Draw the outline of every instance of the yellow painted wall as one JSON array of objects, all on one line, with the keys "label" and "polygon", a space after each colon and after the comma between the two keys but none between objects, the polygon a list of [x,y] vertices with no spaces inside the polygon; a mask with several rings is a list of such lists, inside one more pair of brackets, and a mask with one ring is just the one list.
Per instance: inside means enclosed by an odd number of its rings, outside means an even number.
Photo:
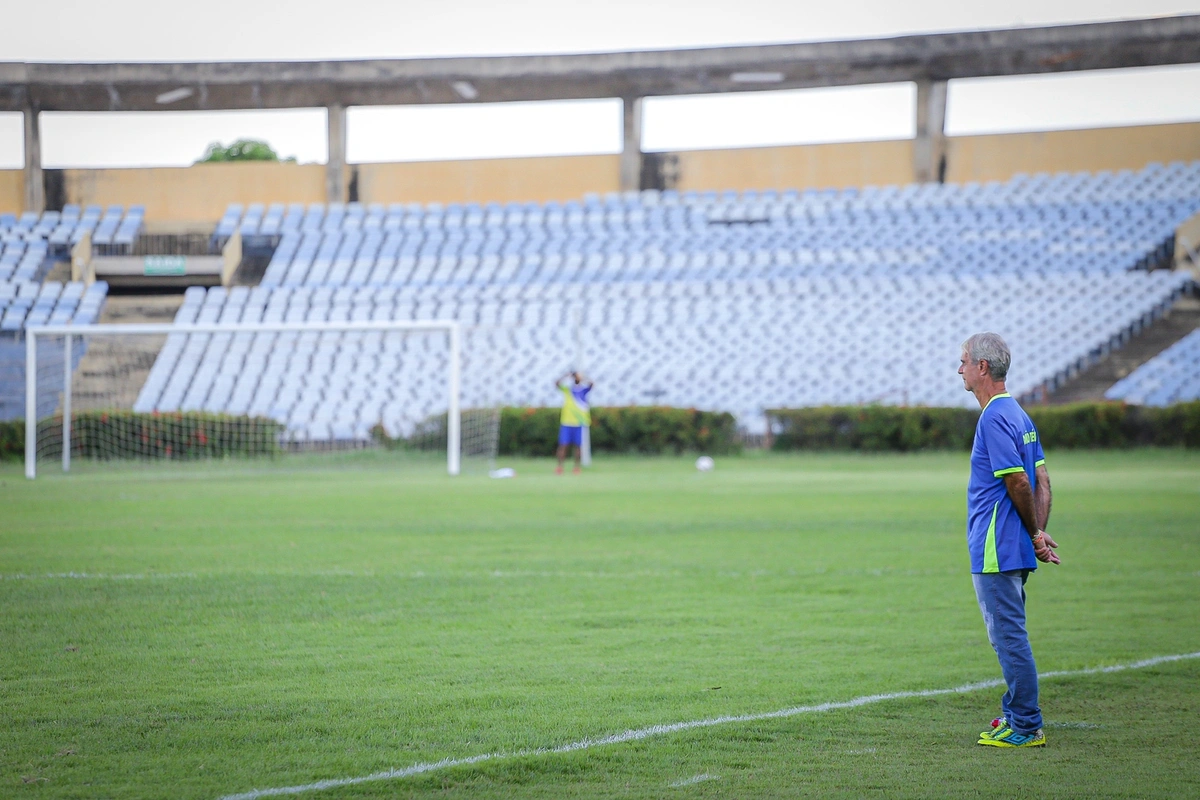
[{"label": "yellow painted wall", "polygon": [[[323,202],[325,198],[325,166],[245,162],[197,165],[185,168],[65,170],[64,185],[67,202],[82,204],[145,204],[147,222],[211,222],[221,216],[229,202]],[[576,198],[589,191],[613,191],[618,188],[617,155],[365,164],[347,168],[358,170],[358,196],[362,202],[525,201]],[[19,204],[21,195],[20,172],[16,173]]]},{"label": "yellow painted wall", "polygon": [[771,188],[824,188],[909,183],[913,181],[913,142],[909,140],[715,150],[690,151],[677,153],[679,178],[677,188],[685,190]]},{"label": "yellow painted wall", "polygon": [[323,202],[325,198],[325,169],[323,165],[303,165],[263,162],[205,164],[182,168],[109,169],[69,169],[64,171],[64,185],[67,202],[82,204],[145,204],[147,221],[200,222],[210,223],[220,217],[229,202]]},{"label": "yellow painted wall", "polygon": [[946,181],[957,182],[1006,179],[1017,173],[1112,170],[1125,168],[1138,169],[1151,162],[1190,161],[1200,159],[1200,123],[1175,124],[1031,133],[956,137],[948,140]]},{"label": "yellow painted wall", "polygon": [[577,198],[588,192],[616,191],[619,187],[619,157],[615,155],[578,156],[364,164],[358,165],[358,196],[361,202],[474,202],[541,201]]},{"label": "yellow painted wall", "polygon": [[[1015,134],[954,137],[947,140],[947,182],[1006,180],[1016,173],[1138,169],[1151,162],[1190,161],[1200,159],[1200,123],[1175,124]],[[914,181],[912,140],[682,152],[678,153],[679,189],[813,188],[900,184]]]},{"label": "yellow painted wall", "polygon": [[[185,168],[65,170],[63,182],[68,203],[146,204],[148,223],[212,225],[230,202],[320,202],[324,200],[325,166],[243,162],[199,165]],[[618,190],[619,158],[615,155],[358,164],[358,196],[362,202],[545,201],[577,198],[586,193]],[[1018,172],[1139,168],[1151,161],[1200,160],[1200,123],[961,137],[948,140],[948,181],[1005,179]],[[837,187],[910,183],[913,179],[911,140],[680,152],[673,155],[680,190]],[[0,171],[0,211],[22,211],[23,181],[19,169]]]},{"label": "yellow painted wall", "polygon": [[24,183],[22,170],[0,170],[0,212],[20,213],[24,206]]}]

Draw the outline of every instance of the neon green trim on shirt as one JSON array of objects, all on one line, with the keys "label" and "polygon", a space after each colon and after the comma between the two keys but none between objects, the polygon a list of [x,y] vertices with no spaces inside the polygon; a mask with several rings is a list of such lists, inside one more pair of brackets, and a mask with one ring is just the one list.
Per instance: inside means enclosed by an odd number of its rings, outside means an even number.
[{"label": "neon green trim on shirt", "polygon": [[993,506],[993,512],[986,536],[984,547],[983,573],[1000,573],[996,541],[996,535],[995,531],[998,508],[998,500]]},{"label": "neon green trim on shirt", "polygon": [[1045,459],[1041,459],[1035,462],[1035,468],[1039,466],[1043,466],[1046,462],[1045,463]]},{"label": "neon green trim on shirt", "polygon": [[993,473],[995,477],[1001,477],[1009,474],[1013,474],[1024,471],[1024,467],[1018,466],[995,471]]},{"label": "neon green trim on shirt", "polygon": [[984,407],[984,411],[993,402],[997,399],[1002,398],[1011,397],[1011,393],[1003,392],[992,397]]}]

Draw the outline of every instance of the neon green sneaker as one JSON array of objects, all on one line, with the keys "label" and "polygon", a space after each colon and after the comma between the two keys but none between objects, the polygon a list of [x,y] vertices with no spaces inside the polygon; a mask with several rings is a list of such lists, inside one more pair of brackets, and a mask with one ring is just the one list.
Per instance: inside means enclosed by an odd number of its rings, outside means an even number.
[{"label": "neon green sneaker", "polygon": [[1010,729],[1004,733],[987,739],[981,738],[977,744],[1000,747],[1034,747],[1043,746],[1047,743],[1044,731],[1040,729],[1031,734],[1022,734]]},{"label": "neon green sneaker", "polygon": [[992,720],[990,729],[984,731],[979,734],[979,738],[981,741],[985,739],[991,739],[1003,734],[1010,730],[1008,723],[1005,717],[1001,717]]}]

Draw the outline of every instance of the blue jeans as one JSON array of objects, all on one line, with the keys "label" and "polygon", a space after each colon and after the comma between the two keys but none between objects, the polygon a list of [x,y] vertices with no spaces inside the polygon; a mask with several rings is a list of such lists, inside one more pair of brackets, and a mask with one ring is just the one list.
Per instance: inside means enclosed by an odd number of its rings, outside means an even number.
[{"label": "blue jeans", "polygon": [[1007,689],[1001,701],[1002,714],[1017,733],[1032,734],[1044,725],[1038,702],[1038,676],[1025,625],[1025,600],[1024,583],[1027,572],[1018,570],[1004,573],[973,574],[972,578],[977,598],[985,623],[989,640],[997,654]]}]

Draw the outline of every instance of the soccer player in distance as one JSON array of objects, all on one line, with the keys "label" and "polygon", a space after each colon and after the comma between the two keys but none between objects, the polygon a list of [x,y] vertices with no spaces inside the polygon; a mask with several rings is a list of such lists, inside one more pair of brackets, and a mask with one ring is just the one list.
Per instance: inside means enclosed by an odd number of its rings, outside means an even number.
[{"label": "soccer player in distance", "polygon": [[974,437],[967,497],[968,504],[967,538],[974,587],[990,641],[998,657],[1007,689],[1001,700],[1001,716],[979,737],[978,744],[1001,747],[1033,747],[1045,745],[1036,668],[1025,625],[1025,582],[1039,562],[1058,564],[1057,544],[1045,531],[1051,508],[1051,491],[1043,450],[1035,425],[1004,386],[1011,359],[1007,343],[996,333],[976,333],[963,342],[959,370],[966,390],[974,394],[982,410]]},{"label": "soccer player in distance", "polygon": [[566,374],[556,381],[556,388],[563,393],[563,404],[560,416],[560,426],[558,442],[556,474],[562,474],[568,447],[574,444],[575,450],[574,474],[580,474],[582,437],[582,426],[590,424],[590,411],[587,399],[594,385],[591,381],[586,380],[581,373],[574,371]]}]

